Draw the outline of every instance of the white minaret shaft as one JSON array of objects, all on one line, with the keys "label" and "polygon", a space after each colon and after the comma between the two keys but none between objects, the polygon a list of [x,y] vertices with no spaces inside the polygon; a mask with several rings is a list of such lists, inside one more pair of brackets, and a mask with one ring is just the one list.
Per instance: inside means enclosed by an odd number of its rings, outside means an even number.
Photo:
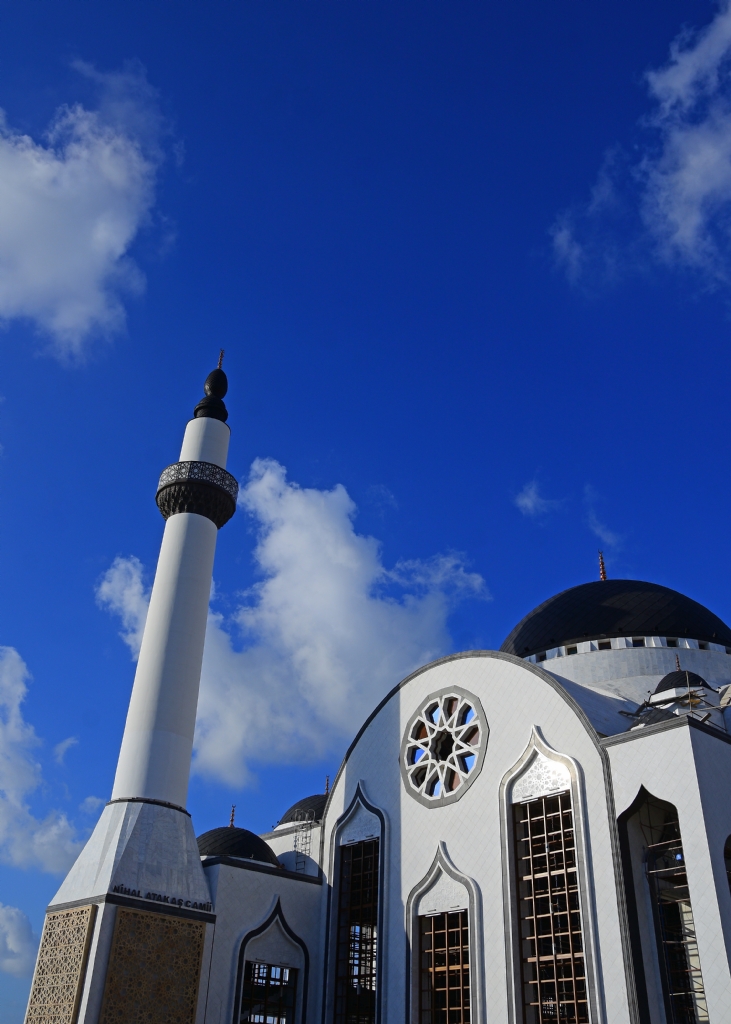
[{"label": "white minaret shaft", "polygon": [[187,424],[179,462],[163,471],[156,499],[166,522],[118,764],[111,800],[144,799],[158,801],[184,808],[186,803],[217,530],[234,512],[238,484],[225,470],[230,432],[222,399],[226,391],[226,377],[220,369],[212,373],[206,382],[207,397],[196,408],[196,417]]}]

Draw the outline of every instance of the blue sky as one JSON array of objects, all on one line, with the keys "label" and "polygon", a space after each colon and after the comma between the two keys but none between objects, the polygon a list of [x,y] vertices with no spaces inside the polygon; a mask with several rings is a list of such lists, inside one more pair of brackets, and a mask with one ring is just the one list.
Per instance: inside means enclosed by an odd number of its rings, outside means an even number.
[{"label": "blue sky", "polygon": [[46,1],[4,6],[0,40],[0,374],[0,1001],[3,1024],[21,1021],[43,910],[110,791],[134,669],[134,656],[162,531],[153,493],[160,470],[177,459],[182,431],[221,346],[230,383],[231,469],[242,483],[242,508],[219,536],[190,806],[198,833],[225,822],[235,802],[238,823],[263,832],[299,797],[321,789],[368,711],[409,669],[451,650],[497,647],[525,612],[554,592],[597,577],[597,547],[603,548],[610,575],[656,581],[684,591],[729,621],[728,401],[731,276],[731,16],[727,2],[576,3],[238,2],[85,5]]}]

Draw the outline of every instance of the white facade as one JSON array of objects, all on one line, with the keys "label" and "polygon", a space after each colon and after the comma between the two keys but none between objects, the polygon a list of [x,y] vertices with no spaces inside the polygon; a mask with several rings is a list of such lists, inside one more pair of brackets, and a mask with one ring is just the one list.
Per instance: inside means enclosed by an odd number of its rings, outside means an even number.
[{"label": "white facade", "polygon": [[[647,655],[639,651],[595,652],[583,662],[593,688],[558,679],[542,667],[495,651],[459,654],[424,668],[391,692],[361,730],[348,753],[329,796],[323,820],[312,828],[312,857],[304,874],[293,872],[298,825],[281,826],[263,837],[290,871],[254,870],[244,861],[224,869],[215,857],[202,859],[207,876],[226,871],[232,886],[224,905],[216,904],[217,930],[208,1003],[199,1010],[207,1024],[227,1024],[240,1019],[241,975],[238,958],[257,959],[245,951],[246,936],[263,926],[277,900],[282,922],[309,951],[306,1015],[298,1010],[297,1021],[339,1022],[336,1007],[338,873],[344,846],[380,837],[379,927],[376,1019],[384,1022],[419,1021],[418,917],[467,910],[469,920],[471,1020],[521,1024],[524,1019],[513,805],[555,793],[571,793],[589,1020],[609,1024],[665,1024],[673,1019],[664,1003],[659,950],[640,848],[634,869],[622,864],[622,817],[643,790],[677,809],[696,931],[704,1004],[696,1008],[697,1020],[726,1021],[731,1007],[731,896],[723,848],[731,832],[731,801],[728,795],[731,741],[724,728],[710,726],[684,713],[638,729],[634,703],[615,697],[605,662],[616,657],[619,677],[628,679],[625,655]],[[475,758],[475,777],[458,800],[420,799],[402,773],[404,731],[434,695],[472,695],[484,715],[481,759]],[[674,651],[666,665],[646,662],[647,690],[674,667]],[[627,906],[626,871],[633,871],[634,908]],[[731,682],[731,657],[725,674],[714,664],[716,682]],[[591,656],[604,661],[598,671],[585,664]],[[717,651],[697,653],[718,662]],[[579,667],[582,655],[562,661]],[[306,924],[295,925],[305,907]],[[320,915],[312,937],[312,914]],[[631,677],[643,674],[632,664]]]}]

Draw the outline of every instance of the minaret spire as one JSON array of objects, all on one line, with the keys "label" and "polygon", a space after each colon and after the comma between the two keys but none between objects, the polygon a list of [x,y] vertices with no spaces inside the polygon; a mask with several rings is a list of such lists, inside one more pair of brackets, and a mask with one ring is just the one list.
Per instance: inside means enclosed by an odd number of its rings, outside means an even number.
[{"label": "minaret spire", "polygon": [[599,564],[600,580],[605,581],[607,580],[607,576],[606,571],[604,560],[603,551],[599,550],[598,552],[599,560]]},{"label": "minaret spire", "polygon": [[186,801],[217,530],[234,515],[239,484],[225,469],[230,435],[224,398],[229,385],[224,371],[217,367],[207,377],[204,386],[205,396],[195,407],[194,418],[187,423],[179,461],[165,468],[160,478],[155,500],[166,523],[114,785],[112,800],[155,799],[184,809]]}]

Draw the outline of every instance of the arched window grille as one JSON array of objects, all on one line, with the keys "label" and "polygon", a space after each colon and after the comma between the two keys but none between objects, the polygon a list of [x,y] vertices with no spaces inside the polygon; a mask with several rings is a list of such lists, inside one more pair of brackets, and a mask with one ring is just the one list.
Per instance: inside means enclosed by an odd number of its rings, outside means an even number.
[{"label": "arched window grille", "polygon": [[419,1024],[470,1024],[470,988],[469,925],[468,910],[419,916],[420,967]]},{"label": "arched window grille", "polygon": [[585,1024],[589,1021],[579,888],[578,883],[573,813],[570,790],[555,795],[545,796],[514,805],[514,828],[521,943],[521,972],[523,1003],[523,1024]]},{"label": "arched window grille", "polygon": [[[657,961],[662,987],[661,995],[667,1024],[707,1024],[708,1016],[680,826],[677,807],[642,790],[637,800],[620,818],[620,838],[625,847],[626,883],[631,889],[628,900],[638,957],[642,958],[644,948]],[[649,891],[652,920],[643,926],[641,890]],[[652,975],[643,970],[646,986]],[[648,997],[644,991],[641,997],[645,1003]]]},{"label": "arched window grille", "polygon": [[338,925],[335,1024],[375,1024],[376,1010],[380,840],[375,838],[341,847],[338,904]]}]

